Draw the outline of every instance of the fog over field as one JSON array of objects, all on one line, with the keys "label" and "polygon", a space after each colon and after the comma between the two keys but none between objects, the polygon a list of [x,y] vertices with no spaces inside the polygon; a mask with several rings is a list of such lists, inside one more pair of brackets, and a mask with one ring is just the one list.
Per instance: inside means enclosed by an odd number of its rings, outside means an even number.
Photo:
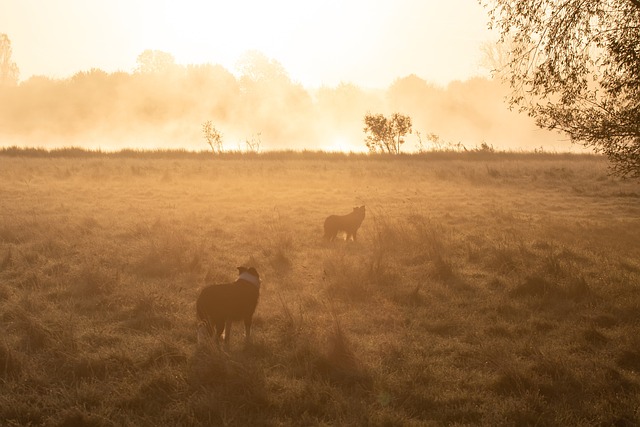
[{"label": "fog over field", "polygon": [[[286,69],[276,60],[256,51],[245,53],[232,71],[218,64],[179,65],[170,53],[148,50],[138,56],[136,69],[130,72],[107,72],[97,69],[79,72],[66,78],[31,77],[15,86],[3,88],[3,100],[0,104],[0,144],[50,148],[74,146],[91,149],[114,150],[125,148],[203,150],[208,148],[203,137],[202,124],[209,120],[222,133],[225,150],[244,150],[247,140],[259,141],[261,150],[296,150],[365,151],[363,118],[367,112],[389,114],[396,112],[408,115],[413,119],[413,131],[402,148],[403,153],[421,149],[474,148],[484,142],[498,150],[519,150],[579,151],[581,147],[571,145],[564,136],[537,128],[531,118],[508,109],[504,101],[508,89],[498,81],[480,77],[439,86],[415,75],[401,76],[385,89],[371,89],[348,83],[309,89],[291,79]],[[434,146],[428,137],[431,133],[438,136],[440,143]]]},{"label": "fog over field", "polygon": [[412,117],[413,129],[401,151],[472,149],[484,143],[497,150],[534,151],[583,151],[580,146],[570,144],[566,136],[537,128],[532,118],[508,109],[505,99],[510,89],[490,72],[504,65],[504,53],[494,46],[499,35],[487,28],[488,14],[480,3],[455,0],[441,4],[414,0],[367,2],[355,0],[302,5],[289,0],[228,2],[166,1],[159,4],[150,0],[120,1],[94,5],[76,0],[62,0],[54,6],[31,0],[9,4],[0,16],[0,33],[7,37],[0,46],[3,69],[15,67],[0,89],[0,147],[12,146],[54,148],[74,146],[90,149],[117,150],[124,148],[207,150],[201,126],[209,121],[222,133],[224,150],[245,150],[248,141],[259,144],[261,150],[366,151],[363,119],[367,113],[388,115],[398,113]]}]

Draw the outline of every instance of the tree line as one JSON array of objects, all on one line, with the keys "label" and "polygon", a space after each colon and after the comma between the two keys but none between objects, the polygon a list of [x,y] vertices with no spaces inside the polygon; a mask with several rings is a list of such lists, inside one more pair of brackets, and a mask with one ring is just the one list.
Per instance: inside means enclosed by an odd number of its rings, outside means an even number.
[{"label": "tree line", "polygon": [[3,145],[14,144],[48,147],[73,145],[88,148],[119,149],[124,148],[205,149],[210,142],[203,137],[203,125],[210,121],[220,133],[227,149],[237,149],[249,144],[266,149],[319,149],[346,148],[332,145],[335,140],[348,141],[347,149],[365,150],[370,142],[363,131],[365,115],[398,115],[411,117],[413,133],[394,146],[405,151],[417,150],[419,135],[435,134],[451,145],[462,143],[473,147],[485,141],[505,149],[530,149],[544,145],[546,141],[557,142],[557,136],[538,132],[530,119],[510,111],[504,105],[505,87],[499,81],[483,78],[452,82],[445,87],[432,84],[414,75],[399,78],[386,89],[370,90],[348,83],[309,89],[294,81],[280,63],[258,52],[244,54],[233,72],[218,64],[177,64],[170,53],[148,50],[138,55],[136,68],[131,71],[106,72],[99,69],[81,71],[61,80],[36,75],[20,82],[17,78],[0,87],[0,137]]}]

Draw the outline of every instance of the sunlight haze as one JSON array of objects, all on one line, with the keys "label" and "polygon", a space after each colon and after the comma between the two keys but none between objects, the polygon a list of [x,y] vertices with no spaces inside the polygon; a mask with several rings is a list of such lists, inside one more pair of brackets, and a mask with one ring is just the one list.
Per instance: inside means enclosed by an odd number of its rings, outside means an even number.
[{"label": "sunlight haze", "polygon": [[3,0],[0,9],[0,31],[8,34],[12,41],[14,59],[20,68],[22,81],[36,74],[64,78],[77,72],[97,68],[107,71],[132,71],[137,55],[146,49],[162,50],[173,54],[179,64],[218,63],[232,70],[238,58],[247,50],[258,50],[282,63],[292,79],[308,86],[334,85],[344,81],[367,87],[388,87],[396,78],[415,74],[428,81],[443,85],[453,80],[464,79],[483,73],[479,66],[479,46],[491,38],[486,26],[486,12],[474,0],[458,0],[446,2],[427,2],[419,0],[370,1],[263,1],[247,0],[230,2],[121,0],[107,2],[71,0],[44,2],[33,0]]},{"label": "sunlight haze", "polygon": [[[463,0],[0,0],[0,409],[0,426],[452,426],[640,426],[640,149],[640,93],[636,59],[640,38],[630,28],[640,20],[640,0],[582,1],[529,0]],[[597,31],[617,1],[625,24],[607,32]]]},{"label": "sunlight haze", "polygon": [[130,147],[141,149],[213,149],[203,133],[203,124],[209,122],[221,133],[220,150],[242,150],[252,146],[259,150],[302,149],[333,151],[367,151],[363,126],[364,115],[400,113],[410,117],[413,124],[402,145],[402,152],[449,149],[466,150],[483,145],[500,150],[570,150],[570,142],[559,134],[538,128],[531,117],[509,110],[504,101],[509,88],[480,65],[487,62],[486,48],[496,36],[487,29],[488,14],[475,0],[434,2],[412,0],[352,1],[194,1],[115,0],[110,2],[63,0],[55,2],[0,0],[0,32],[10,39],[11,57],[19,72],[13,88],[4,93],[0,108],[0,143],[4,145],[60,147],[77,146],[93,149],[114,150]]}]

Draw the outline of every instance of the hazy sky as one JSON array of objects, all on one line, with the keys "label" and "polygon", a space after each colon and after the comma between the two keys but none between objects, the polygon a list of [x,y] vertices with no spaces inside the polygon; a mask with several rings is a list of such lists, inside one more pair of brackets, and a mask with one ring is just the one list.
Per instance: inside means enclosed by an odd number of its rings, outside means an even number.
[{"label": "hazy sky", "polygon": [[35,74],[63,78],[95,67],[110,72],[119,70],[131,72],[135,67],[137,57],[144,49],[156,49],[172,53],[179,64],[219,63],[234,72],[237,59],[248,50],[256,49],[280,62],[294,80],[309,86],[331,85],[347,81],[365,87],[388,87],[396,78],[414,74],[433,83],[442,84],[486,73],[480,66],[479,45],[493,38],[486,28],[486,11],[474,0],[429,1],[425,0],[211,0],[207,1],[185,0],[0,0],[0,33],[6,33],[12,41],[13,59],[20,69],[20,77],[22,81]]}]

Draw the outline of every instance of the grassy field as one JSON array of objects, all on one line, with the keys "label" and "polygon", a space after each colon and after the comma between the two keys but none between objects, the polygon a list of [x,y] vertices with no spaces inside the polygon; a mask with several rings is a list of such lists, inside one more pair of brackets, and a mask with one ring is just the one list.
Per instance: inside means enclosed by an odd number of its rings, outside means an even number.
[{"label": "grassy field", "polygon": [[[640,184],[609,178],[605,161],[595,156],[498,155],[475,159],[462,155],[445,157],[267,156],[148,158],[141,156],[66,158],[0,156],[0,419],[3,425],[123,426],[300,425],[605,425],[628,426],[640,424]],[[237,265],[254,265],[264,280],[254,323],[252,345],[244,345],[242,325],[238,324],[228,351],[196,343],[195,298],[204,284],[235,280]],[[343,214],[364,203],[368,211],[356,242],[323,242],[321,225],[328,214]]]}]

